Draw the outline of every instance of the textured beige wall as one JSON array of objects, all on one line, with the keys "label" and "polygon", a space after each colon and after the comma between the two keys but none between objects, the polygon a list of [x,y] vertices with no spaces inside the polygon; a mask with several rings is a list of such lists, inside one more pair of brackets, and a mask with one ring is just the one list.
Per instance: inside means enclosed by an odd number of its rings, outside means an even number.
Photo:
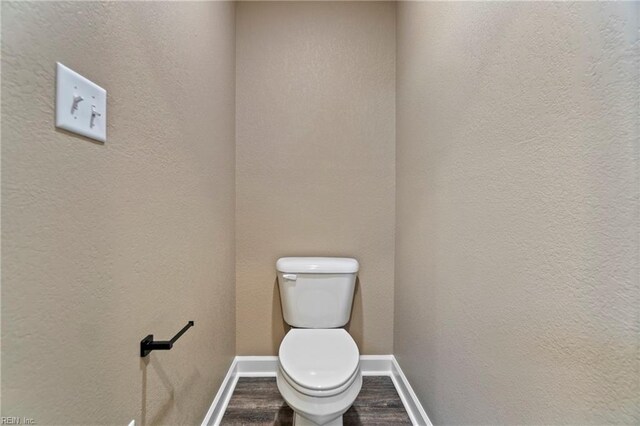
[{"label": "textured beige wall", "polygon": [[391,3],[305,2],[244,3],[237,4],[237,170],[236,177],[237,199],[237,353],[258,355],[275,354],[285,331],[276,284],[275,261],[279,256],[320,255],[355,256],[361,263],[360,283],[349,329],[363,353],[392,353],[395,170],[395,5]]},{"label": "textured beige wall", "polygon": [[[139,424],[195,424],[201,422],[235,352],[234,271],[234,36],[234,5],[229,3],[2,3],[2,321],[2,416],[30,416],[40,424],[126,424],[134,417]],[[55,61],[60,61],[108,89],[108,141],[104,145],[54,129]],[[160,339],[169,338],[191,318],[196,323],[170,351],[155,352],[143,360],[139,356],[139,340],[150,332]]]},{"label": "textured beige wall", "polygon": [[639,84],[638,3],[402,3],[398,5],[397,132],[397,225],[395,308],[395,354],[433,421],[438,424],[583,424],[640,423],[639,284],[639,173],[638,116]]}]

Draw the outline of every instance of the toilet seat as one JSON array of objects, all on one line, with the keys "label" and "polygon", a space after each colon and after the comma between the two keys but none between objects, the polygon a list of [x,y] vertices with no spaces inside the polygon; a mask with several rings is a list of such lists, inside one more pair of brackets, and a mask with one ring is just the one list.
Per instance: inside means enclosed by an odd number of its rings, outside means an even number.
[{"label": "toilet seat", "polygon": [[358,368],[346,382],[339,387],[327,390],[316,390],[305,388],[294,381],[280,366],[278,372],[282,379],[287,382],[290,387],[303,395],[310,397],[329,397],[341,394],[351,386],[360,375]]},{"label": "toilet seat", "polygon": [[359,352],[356,344],[350,335],[343,329],[292,329],[287,334],[280,345],[279,354],[280,367],[284,377],[290,384],[300,392],[312,396],[330,396],[341,392],[354,381],[359,371]]}]

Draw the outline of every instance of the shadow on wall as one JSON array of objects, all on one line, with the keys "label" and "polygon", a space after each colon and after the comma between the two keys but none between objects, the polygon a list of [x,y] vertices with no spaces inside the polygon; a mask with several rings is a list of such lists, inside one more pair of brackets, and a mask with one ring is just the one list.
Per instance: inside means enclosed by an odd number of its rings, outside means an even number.
[{"label": "shadow on wall", "polygon": [[284,321],[281,303],[278,281],[277,276],[273,284],[272,302],[272,353],[278,354],[280,344],[284,337],[291,327]]},{"label": "shadow on wall", "polygon": [[[155,424],[166,423],[166,419],[162,420],[176,403],[174,396],[176,392],[173,384],[163,368],[159,361],[151,355],[140,359],[140,369],[142,373],[141,381],[140,425],[151,425]],[[194,385],[200,375],[198,369],[194,367],[190,375],[182,382],[177,391],[178,394],[188,393],[190,389],[194,389]],[[155,374],[152,377],[152,388],[156,389],[163,388],[165,394],[161,397],[156,396],[151,399],[152,405],[148,406],[149,399],[148,390],[148,372],[149,366]],[[152,413],[152,417],[148,419],[148,413]]]},{"label": "shadow on wall", "polygon": [[[273,353],[278,354],[280,345],[285,335],[291,328],[284,320],[282,310],[278,281],[277,276],[273,284],[272,301],[272,349]],[[363,345],[363,322],[362,295],[360,282],[360,278],[357,277],[351,314],[350,319],[345,328],[353,338],[361,352]]]},{"label": "shadow on wall", "polygon": [[360,278],[356,276],[356,284],[354,292],[354,297],[350,319],[345,328],[355,341],[361,353],[361,355],[364,342],[363,328],[362,294],[360,282]]},{"label": "shadow on wall", "polygon": [[[150,424],[154,424],[162,419],[162,418],[174,403],[174,389],[172,384],[166,373],[156,360],[151,358],[151,355],[140,359],[140,367],[142,372],[141,399],[141,414],[140,423],[143,425]],[[163,388],[167,391],[168,395],[163,404],[155,410],[155,414],[151,420],[147,422],[147,413],[148,409],[147,405],[148,395],[147,397],[148,381],[148,368],[150,364],[162,384]]]}]

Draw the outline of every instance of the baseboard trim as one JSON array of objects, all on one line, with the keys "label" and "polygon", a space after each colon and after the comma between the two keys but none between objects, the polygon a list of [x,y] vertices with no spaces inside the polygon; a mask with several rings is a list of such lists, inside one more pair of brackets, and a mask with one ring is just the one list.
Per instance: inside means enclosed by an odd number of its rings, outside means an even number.
[{"label": "baseboard trim", "polygon": [[202,426],[219,425],[223,416],[234,389],[238,380],[238,361],[237,355],[232,361],[227,373],[205,417],[202,422]]},{"label": "baseboard trim", "polygon": [[238,377],[275,377],[276,375],[278,364],[278,356],[237,356],[236,359],[238,367]]},{"label": "baseboard trim", "polygon": [[408,380],[402,370],[395,356],[392,356],[392,373],[391,378],[410,418],[413,424],[415,425],[434,426],[412,388]]},{"label": "baseboard trim", "polygon": [[[278,356],[236,356],[232,362],[226,375],[205,417],[202,422],[202,426],[216,426],[220,423],[237,382],[240,377],[275,377],[278,364]],[[394,355],[362,355],[360,359],[361,371],[364,376],[389,376],[392,380],[402,402],[413,424],[417,426],[432,426],[431,422],[419,401],[397,361]]]}]

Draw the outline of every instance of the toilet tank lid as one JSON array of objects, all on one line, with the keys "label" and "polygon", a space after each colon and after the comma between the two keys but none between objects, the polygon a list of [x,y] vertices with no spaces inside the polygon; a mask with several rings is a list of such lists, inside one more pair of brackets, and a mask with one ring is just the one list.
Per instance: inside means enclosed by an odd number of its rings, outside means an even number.
[{"label": "toilet tank lid", "polygon": [[356,273],[359,268],[359,264],[357,260],[352,258],[332,257],[284,257],[279,259],[276,264],[277,271],[287,273],[323,273],[327,274],[334,273]]}]

